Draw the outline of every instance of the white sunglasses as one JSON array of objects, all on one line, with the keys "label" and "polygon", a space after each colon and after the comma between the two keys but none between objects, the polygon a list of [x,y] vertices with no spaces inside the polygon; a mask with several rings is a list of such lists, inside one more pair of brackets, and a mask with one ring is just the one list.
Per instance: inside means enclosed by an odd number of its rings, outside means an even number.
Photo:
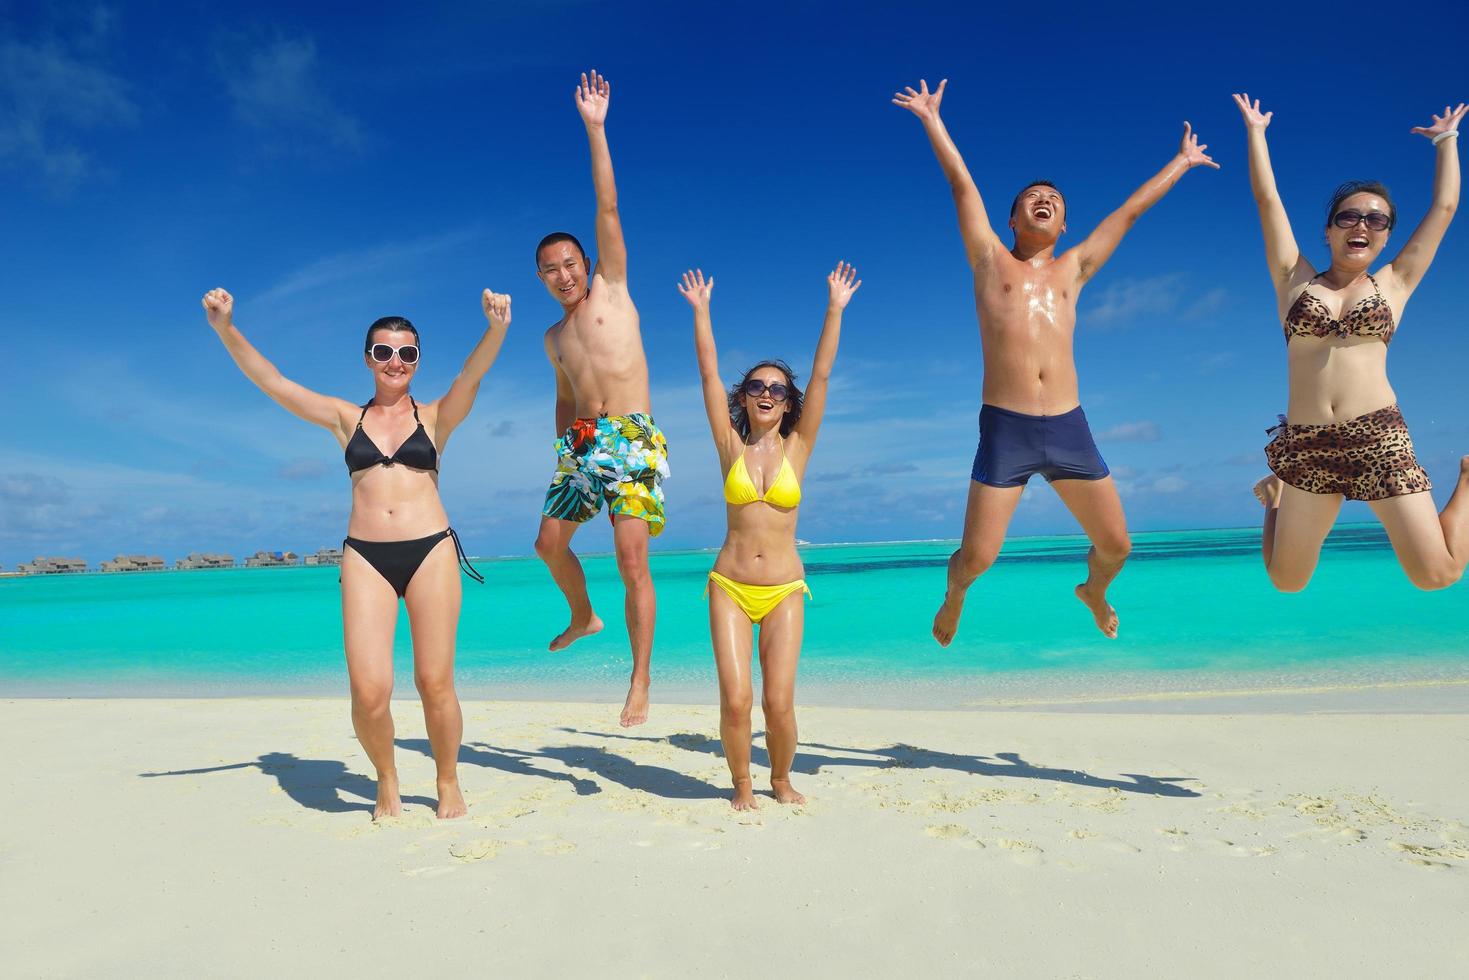
[{"label": "white sunglasses", "polygon": [[374,361],[381,363],[388,363],[395,354],[402,364],[415,364],[419,357],[419,348],[413,344],[406,344],[396,348],[384,343],[376,343],[370,348],[369,352]]}]

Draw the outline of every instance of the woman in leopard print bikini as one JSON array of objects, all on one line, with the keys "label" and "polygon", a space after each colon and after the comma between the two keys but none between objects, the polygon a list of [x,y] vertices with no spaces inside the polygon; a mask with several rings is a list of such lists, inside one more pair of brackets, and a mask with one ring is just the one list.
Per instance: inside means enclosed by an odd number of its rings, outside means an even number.
[{"label": "woman in leopard print bikini", "polygon": [[1318,273],[1300,251],[1275,185],[1264,134],[1273,113],[1261,113],[1258,100],[1237,94],[1235,98],[1247,128],[1251,181],[1264,232],[1267,258],[1285,331],[1290,384],[1288,409],[1265,452],[1272,474],[1254,488],[1266,509],[1262,551],[1271,580],[1280,591],[1302,591],[1314,572],[1323,543],[1345,499],[1367,501],[1382,524],[1409,579],[1421,589],[1441,589],[1459,580],[1469,559],[1469,458],[1463,459],[1456,489],[1441,514],[1435,512],[1428,477],[1417,461],[1409,434],[1386,374],[1386,353],[1400,312],[1423,277],[1447,229],[1459,198],[1458,124],[1469,109],[1464,104],[1434,116],[1432,126],[1412,129],[1434,143],[1436,164],[1432,206],[1396,257],[1373,276],[1368,270],[1383,249],[1396,221],[1396,210],[1384,185],[1352,181],[1337,189],[1327,213],[1326,237],[1332,253],[1329,269]]}]

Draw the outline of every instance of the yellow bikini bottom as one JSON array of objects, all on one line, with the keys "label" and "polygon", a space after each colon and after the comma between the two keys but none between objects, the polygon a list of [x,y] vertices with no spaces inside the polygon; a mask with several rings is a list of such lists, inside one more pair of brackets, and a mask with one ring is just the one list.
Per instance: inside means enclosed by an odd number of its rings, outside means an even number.
[{"label": "yellow bikini bottom", "polygon": [[[795,592],[804,591],[808,598],[812,594],[803,579],[779,585],[751,585],[738,582],[711,570],[708,580],[718,586],[745,612],[753,624],[758,624],[786,598]],[[707,584],[704,597],[708,596]]]}]

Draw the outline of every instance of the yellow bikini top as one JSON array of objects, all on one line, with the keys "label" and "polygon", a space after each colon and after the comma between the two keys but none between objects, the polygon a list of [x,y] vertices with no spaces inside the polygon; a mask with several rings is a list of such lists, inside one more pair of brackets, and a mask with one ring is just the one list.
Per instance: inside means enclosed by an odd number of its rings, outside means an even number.
[{"label": "yellow bikini top", "polygon": [[747,469],[743,449],[727,476],[724,488],[724,495],[727,502],[734,505],[743,505],[762,500],[772,505],[785,508],[794,508],[800,503],[801,495],[800,486],[793,468],[783,453],[782,463],[775,479],[767,489],[763,497],[759,495]]}]

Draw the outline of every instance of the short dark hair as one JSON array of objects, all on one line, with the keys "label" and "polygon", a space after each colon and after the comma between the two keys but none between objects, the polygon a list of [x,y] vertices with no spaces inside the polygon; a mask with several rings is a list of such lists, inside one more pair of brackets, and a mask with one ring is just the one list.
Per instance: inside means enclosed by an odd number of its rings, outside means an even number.
[{"label": "short dark hair", "polygon": [[742,439],[748,437],[750,430],[748,415],[741,400],[744,385],[756,371],[764,367],[773,367],[785,375],[789,392],[787,398],[790,409],[783,415],[780,427],[781,436],[786,437],[799,421],[803,406],[804,394],[796,385],[796,376],[788,364],[779,358],[761,361],[748,369],[739,382],[729,391],[728,402],[731,421]]},{"label": "short dark hair", "polygon": [[367,331],[364,351],[369,353],[374,343],[373,339],[374,333],[380,330],[395,331],[404,331],[413,333],[415,344],[419,344],[419,334],[414,325],[406,318],[399,316],[384,316],[373,322]]},{"label": "short dark hair", "polygon": [[535,256],[537,267],[539,267],[539,256],[541,251],[547,247],[562,242],[571,242],[586,262],[587,258],[585,250],[579,240],[572,234],[565,232],[554,232],[547,235],[541,240],[536,249]]},{"label": "short dark hair", "polygon": [[1010,212],[1010,217],[1014,217],[1018,204],[1025,192],[1034,187],[1049,187],[1056,191],[1062,200],[1063,208],[1065,204],[1064,196],[1055,183],[1047,179],[1037,179],[1026,184],[1017,194],[1013,200]]},{"label": "short dark hair", "polygon": [[1388,230],[1392,229],[1396,222],[1396,209],[1389,190],[1385,185],[1377,181],[1351,180],[1343,183],[1333,193],[1326,212],[1326,227],[1330,227],[1340,204],[1347,198],[1359,193],[1369,193],[1380,197],[1387,203],[1389,220]]}]

